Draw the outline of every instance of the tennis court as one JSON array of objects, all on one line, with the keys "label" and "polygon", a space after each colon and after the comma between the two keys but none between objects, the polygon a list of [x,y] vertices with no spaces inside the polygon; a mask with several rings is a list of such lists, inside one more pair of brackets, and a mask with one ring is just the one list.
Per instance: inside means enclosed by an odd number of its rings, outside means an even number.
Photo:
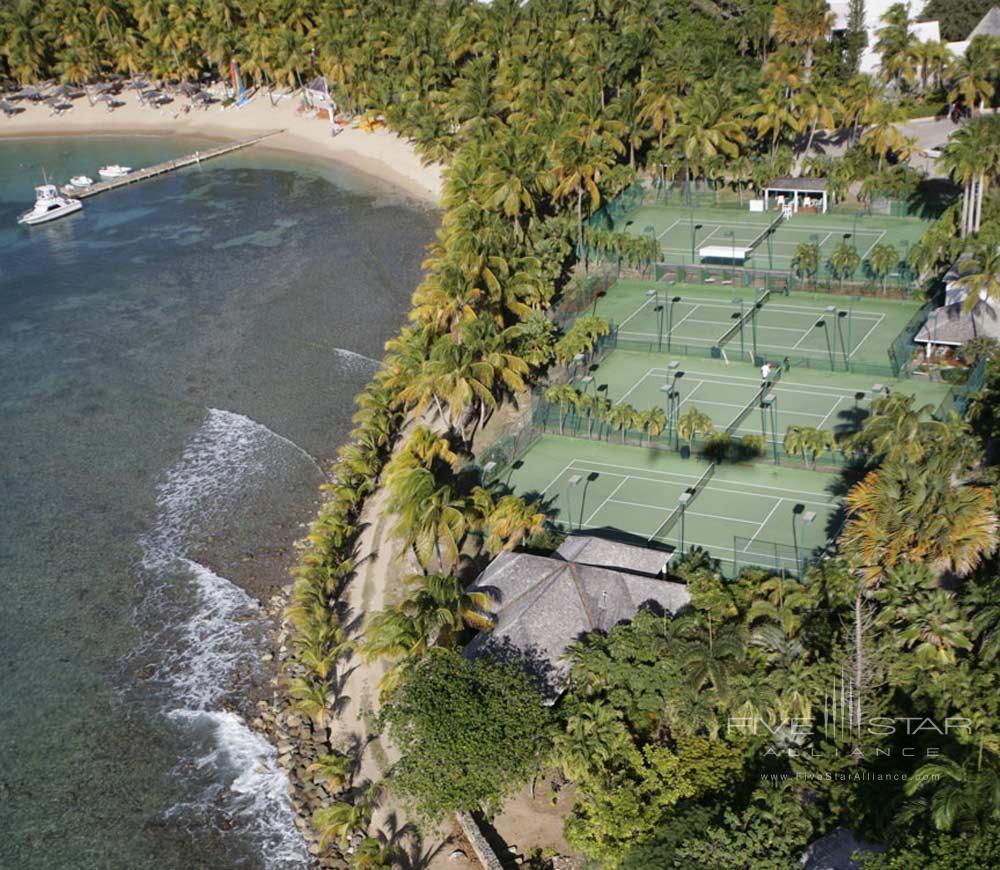
[{"label": "tennis court", "polygon": [[764,357],[807,357],[836,369],[845,369],[849,363],[889,364],[888,349],[921,306],[904,300],[860,298],[801,292],[788,296],[772,292],[757,293],[749,288],[726,286],[712,287],[623,280],[612,286],[596,305],[595,312],[617,326],[619,347],[688,353],[701,351],[706,355],[721,342],[727,358],[743,358],[752,361],[753,347]]},{"label": "tennis court", "polygon": [[[775,219],[775,212],[762,213],[745,210],[702,208],[690,209],[659,205],[644,205],[629,215],[624,227],[630,233],[655,237],[659,241],[665,263],[682,265],[700,262],[699,251],[704,248],[735,248],[737,264],[758,269],[790,270],[798,245],[812,242],[820,246],[820,263],[825,263],[834,250],[844,241],[852,245],[860,256],[863,264],[872,248],[878,244],[892,245],[905,258],[910,246],[919,239],[928,223],[915,218],[901,218],[879,215],[812,214],[800,212],[776,225],[772,234],[765,232]],[[743,261],[740,248],[752,248],[749,258]]]},{"label": "tennis court", "polygon": [[[678,419],[693,406],[708,415],[717,431],[727,431],[732,435],[763,434],[782,443],[788,427],[795,426],[823,429],[840,435],[855,431],[869,414],[872,401],[886,394],[886,390],[914,395],[918,406],[929,404],[936,408],[947,394],[948,384],[915,379],[883,385],[863,376],[793,368],[771,383],[766,392],[774,398],[764,417],[758,397],[762,383],[759,369],[745,364],[727,365],[720,360],[672,360],[665,365],[659,354],[616,351],[590,373],[591,381],[576,387],[601,391],[613,404],[626,403],[641,411],[655,407],[664,408],[668,419]],[[670,400],[673,393],[675,405],[671,414]]]},{"label": "tennis court", "polygon": [[801,559],[824,547],[839,529],[843,517],[835,492],[838,476],[758,464],[751,466],[718,466],[674,454],[545,435],[526,455],[510,479],[517,493],[541,495],[554,520],[565,530],[603,530],[681,551],[700,545],[714,557],[732,564],[757,564],[796,572]]}]

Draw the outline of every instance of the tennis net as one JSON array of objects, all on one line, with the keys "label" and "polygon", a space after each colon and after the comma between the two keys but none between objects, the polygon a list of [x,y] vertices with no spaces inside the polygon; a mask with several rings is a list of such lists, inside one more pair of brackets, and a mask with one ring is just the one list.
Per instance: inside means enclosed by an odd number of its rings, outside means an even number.
[{"label": "tennis net", "polygon": [[785,218],[783,212],[779,211],[776,218],[746,246],[754,250],[766,237],[777,229]]},{"label": "tennis net", "polygon": [[716,469],[716,464],[712,463],[693,486],[688,487],[685,491],[690,497],[685,505],[678,504],[661,524],[647,539],[647,543],[651,542],[656,539],[661,539],[667,535],[678,522],[684,509],[690,501],[697,497],[713,477]]},{"label": "tennis net", "polygon": [[740,318],[731,327],[730,326],[716,342],[716,346],[721,348],[727,343],[745,326],[761,307],[769,301],[771,295],[771,291],[767,290],[754,302],[749,311]]},{"label": "tennis net", "polygon": [[753,398],[745,407],[741,409],[733,420],[726,427],[726,433],[732,435],[751,412],[757,407],[759,407],[761,401],[766,394],[781,378],[783,370],[779,367],[773,370],[767,381],[757,391]]}]

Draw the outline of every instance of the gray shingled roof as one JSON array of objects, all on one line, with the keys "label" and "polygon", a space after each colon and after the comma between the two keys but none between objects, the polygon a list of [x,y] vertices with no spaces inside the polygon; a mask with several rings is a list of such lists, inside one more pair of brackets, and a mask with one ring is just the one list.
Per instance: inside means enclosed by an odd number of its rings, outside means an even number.
[{"label": "gray shingled roof", "polygon": [[991,305],[979,304],[973,313],[966,313],[961,302],[935,309],[914,338],[914,342],[922,344],[931,343],[938,345],[960,346],[965,342],[977,337],[988,337],[1000,339],[1000,318]]},{"label": "gray shingled roof", "polygon": [[524,660],[543,682],[550,700],[558,696],[568,670],[562,655],[572,643],[595,631],[607,632],[617,624],[630,620],[640,608],[645,606],[674,614],[686,606],[691,599],[686,586],[612,570],[523,553],[503,553],[492,562],[469,589],[490,591],[496,602],[496,626],[492,632],[482,632],[466,647],[465,654],[472,657],[491,651],[501,656],[516,656]]},{"label": "gray shingled roof", "polygon": [[654,577],[662,574],[672,554],[662,551],[618,542],[588,535],[574,535],[567,538],[557,550],[556,555],[569,562],[605,568]]},{"label": "gray shingled roof", "polygon": [[809,192],[821,192],[826,190],[827,182],[825,178],[821,178],[802,176],[795,177],[789,176],[781,176],[773,179],[764,186],[771,190]]},{"label": "gray shingled roof", "polygon": [[983,17],[969,35],[970,40],[976,36],[981,35],[989,35],[1000,36],[1000,6],[993,6]]}]

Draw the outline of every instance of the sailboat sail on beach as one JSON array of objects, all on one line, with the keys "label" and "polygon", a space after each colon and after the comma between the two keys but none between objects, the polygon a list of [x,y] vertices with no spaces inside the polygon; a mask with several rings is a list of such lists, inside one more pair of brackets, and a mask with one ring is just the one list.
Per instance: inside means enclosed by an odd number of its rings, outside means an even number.
[{"label": "sailboat sail on beach", "polygon": [[231,75],[232,85],[236,107],[241,107],[250,101],[250,96],[246,93],[236,60],[231,58]]}]

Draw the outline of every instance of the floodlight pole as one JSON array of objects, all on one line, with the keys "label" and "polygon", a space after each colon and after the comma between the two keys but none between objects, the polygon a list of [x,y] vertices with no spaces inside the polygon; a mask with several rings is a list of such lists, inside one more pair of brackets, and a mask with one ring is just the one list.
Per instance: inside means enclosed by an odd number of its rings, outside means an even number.
[{"label": "floodlight pole", "polygon": [[662,351],[663,336],[664,306],[662,305],[657,305],[654,309],[657,315],[658,339],[657,351]]},{"label": "floodlight pole", "polygon": [[744,299],[741,297],[733,300],[734,303],[738,303],[740,308],[739,315],[739,330],[740,336],[741,358],[745,355],[744,324]]},{"label": "floodlight pole", "polygon": [[846,371],[850,371],[850,361],[844,336],[842,321],[848,314],[839,308],[836,312],[837,333],[839,337]]},{"label": "floodlight pole", "polygon": [[667,349],[669,352],[671,348],[673,321],[673,313],[674,305],[681,300],[681,296],[674,296],[669,300],[669,304],[667,312]]},{"label": "floodlight pole", "polygon": [[777,466],[779,462],[777,436],[777,394],[771,393],[770,409],[772,430],[774,434],[773,443],[773,447],[774,461]]},{"label": "floodlight pole", "polygon": [[835,371],[835,361],[828,329],[827,329],[825,320],[821,319],[814,324],[814,328],[823,330],[824,335],[828,351],[828,355],[830,363],[831,371]]},{"label": "floodlight pole", "polygon": [[755,301],[755,302],[751,314],[751,334],[754,366],[756,365],[758,356],[757,343],[757,317],[760,305]]}]

